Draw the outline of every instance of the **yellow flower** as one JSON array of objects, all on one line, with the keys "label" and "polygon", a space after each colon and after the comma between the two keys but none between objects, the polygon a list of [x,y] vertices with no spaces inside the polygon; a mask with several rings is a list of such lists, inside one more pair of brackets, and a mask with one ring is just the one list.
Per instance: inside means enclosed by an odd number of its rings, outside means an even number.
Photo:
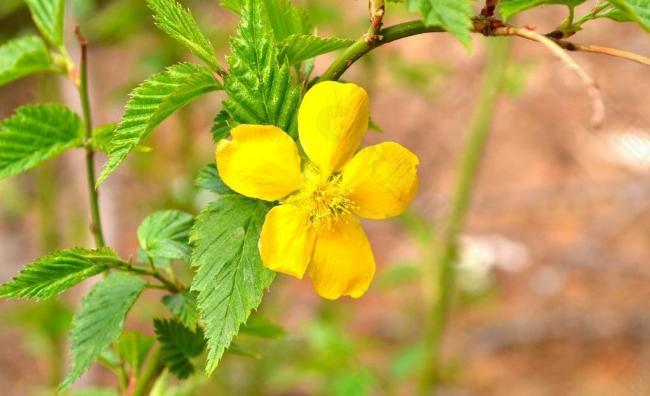
[{"label": "yellow flower", "polygon": [[299,110],[298,127],[300,142],[308,160],[302,167],[298,148],[290,136],[277,127],[265,125],[239,125],[231,130],[232,140],[220,140],[216,154],[217,166],[222,180],[235,191],[249,197],[270,201],[281,201],[267,215],[262,229],[259,245],[262,260],[266,268],[302,279],[305,273],[311,278],[315,289],[323,298],[332,299],[347,295],[357,298],[365,293],[375,273],[375,263],[371,247],[356,215],[370,219],[382,219],[398,215],[408,207],[418,189],[417,156],[397,143],[387,142],[365,148],[355,154],[369,125],[369,102],[367,92],[356,85],[333,82],[323,82],[316,85],[306,93]]}]

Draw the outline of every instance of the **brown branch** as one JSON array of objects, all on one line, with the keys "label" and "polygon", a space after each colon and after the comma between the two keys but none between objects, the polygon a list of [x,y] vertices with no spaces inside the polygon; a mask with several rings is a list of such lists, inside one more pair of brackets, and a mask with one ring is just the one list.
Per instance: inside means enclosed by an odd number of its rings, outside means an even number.
[{"label": "brown branch", "polygon": [[625,59],[648,66],[650,66],[650,58],[642,55],[627,51],[603,46],[586,44],[578,44],[566,41],[565,40],[553,39],[556,44],[566,50],[571,51],[579,51],[593,53],[602,54]]}]

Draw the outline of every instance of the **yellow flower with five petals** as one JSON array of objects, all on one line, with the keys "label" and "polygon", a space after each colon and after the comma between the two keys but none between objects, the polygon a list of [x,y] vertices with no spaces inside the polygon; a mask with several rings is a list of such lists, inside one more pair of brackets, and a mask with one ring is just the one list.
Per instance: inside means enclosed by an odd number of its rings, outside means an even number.
[{"label": "yellow flower with five petals", "polygon": [[298,115],[299,140],[308,160],[302,161],[297,145],[289,135],[273,125],[239,125],[231,130],[232,140],[223,139],[217,144],[216,158],[219,174],[226,185],[244,196],[281,203],[269,210],[262,228],[259,247],[264,267],[302,279],[305,273],[310,277],[318,294],[327,299],[336,299],[344,295],[358,298],[365,293],[375,273],[375,261],[371,247],[357,216],[372,219],[382,219],[398,215],[406,209],[416,194],[418,186],[417,168],[419,161],[416,155],[397,143],[387,142],[368,147],[356,152],[368,128],[369,118],[369,100],[366,91],[352,83],[322,82],[312,87],[303,98]]}]

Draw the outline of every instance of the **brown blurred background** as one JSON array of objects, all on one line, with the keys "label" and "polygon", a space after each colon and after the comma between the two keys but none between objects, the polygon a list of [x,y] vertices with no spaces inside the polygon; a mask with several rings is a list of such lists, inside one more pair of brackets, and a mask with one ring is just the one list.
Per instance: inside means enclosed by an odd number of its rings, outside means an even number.
[{"label": "brown blurred background", "polygon": [[[602,396],[650,395],[650,69],[637,64],[594,54],[570,54],[597,80],[606,103],[606,121],[598,131],[590,128],[590,101],[581,83],[540,44],[514,39],[506,87],[499,103],[463,240],[457,301],[444,344],[443,395],[531,396],[546,395]],[[366,144],[393,139],[412,149],[421,158],[421,188],[411,211],[397,221],[366,222],[380,270],[364,299],[327,302],[316,297],[308,282],[280,276],[273,285],[259,314],[285,327],[286,336],[278,340],[243,340],[260,352],[260,360],[227,355],[214,377],[208,380],[200,373],[190,380],[188,394],[335,395],[408,395],[413,393],[423,314],[421,272],[430,254],[430,236],[446,207],[485,61],[484,37],[475,37],[471,55],[448,34],[429,34],[402,40],[378,49],[343,76],[370,91],[373,118],[384,133],[368,133]],[[146,143],[154,149],[151,153],[135,153],[100,189],[101,206],[108,242],[127,258],[136,252],[135,228],[153,210],[176,208],[195,213],[213,197],[191,186],[197,170],[214,159],[209,128],[223,96],[216,94],[201,99],[161,125]],[[51,249],[90,244],[82,151],[70,153],[32,172],[0,182],[0,281],[7,281],[25,264]],[[140,1],[71,1],[67,17],[67,45],[75,57],[78,52],[71,32],[77,20],[90,40],[90,85],[95,124],[119,121],[129,91],[150,74],[187,57],[187,53],[155,29],[148,11]],[[66,368],[66,332],[71,313],[90,284],[81,285],[55,303],[0,302],[0,387],[2,395],[52,394],[51,386]],[[0,117],[7,117],[20,105],[40,101],[63,101],[78,110],[74,88],[64,79],[36,76],[0,87]],[[366,4],[362,1],[309,0],[301,2],[310,12],[321,35],[356,38],[366,29]],[[574,38],[575,42],[607,45],[650,56],[650,36],[634,25],[595,20]],[[209,0],[186,1],[222,55],[227,53],[227,37],[237,22],[236,16]],[[26,9],[10,0],[0,8],[1,40],[33,28]],[[166,314],[151,290],[135,308],[126,327],[151,334],[151,316]],[[519,15],[516,24],[534,24],[540,32],[551,31],[566,16],[562,7],[548,7]],[[96,367],[81,380],[79,387],[113,385],[114,379],[103,367]],[[389,4],[387,25],[414,18],[399,5]],[[317,72],[325,69],[332,55],[317,60]]]}]

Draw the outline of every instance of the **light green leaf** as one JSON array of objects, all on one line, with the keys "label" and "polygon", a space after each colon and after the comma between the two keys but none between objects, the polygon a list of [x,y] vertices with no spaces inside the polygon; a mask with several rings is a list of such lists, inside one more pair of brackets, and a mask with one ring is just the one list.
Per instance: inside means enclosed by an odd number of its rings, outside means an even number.
[{"label": "light green leaf", "polygon": [[207,373],[213,372],[223,354],[242,324],[246,322],[252,310],[260,304],[264,290],[271,284],[275,273],[264,268],[259,255],[258,242],[265,216],[269,209],[269,205],[261,201],[251,199],[235,194],[228,194],[221,196],[200,213],[190,235],[194,248],[192,255],[192,264],[196,271],[192,284],[192,289],[198,292],[198,302],[200,314],[208,345],[208,360],[206,368]]},{"label": "light green leaf", "polygon": [[548,5],[553,4],[560,5],[564,5],[568,7],[575,7],[587,0],[500,0],[498,3],[499,12],[505,21],[512,16],[529,9],[543,5]]},{"label": "light green leaf", "polygon": [[307,14],[295,6],[291,0],[255,0],[255,2],[259,2],[261,7],[265,10],[265,14],[269,25],[277,43],[279,43],[291,35],[305,34],[309,34],[312,29],[311,25],[308,20]]},{"label": "light green leaf", "polygon": [[246,0],[242,3],[241,20],[237,30],[238,36],[231,39],[232,56],[228,58],[230,72],[225,79],[225,87],[229,98],[222,104],[234,123],[251,124],[269,124],[277,126],[295,137],[297,133],[296,114],[301,92],[300,87],[293,83],[288,65],[284,61],[278,62],[278,50],[271,31],[266,23],[266,10],[263,6],[263,1]]},{"label": "light green leaf", "polygon": [[205,341],[201,333],[192,331],[187,328],[177,321],[173,320],[154,319],[154,325],[157,338],[161,345],[161,359],[168,367],[170,371],[180,379],[184,379],[190,376],[194,371],[194,367],[191,362],[190,359],[199,355],[205,346]]},{"label": "light green leaf", "polygon": [[53,45],[59,47],[63,47],[63,24],[65,0],[25,0],[30,10],[34,22],[45,38]]},{"label": "light green leaf", "polygon": [[471,18],[473,17],[473,10],[471,4],[472,0],[407,0],[407,7],[413,11],[419,11],[424,19],[424,23],[429,26],[438,25],[454,35],[462,42],[465,47],[469,49],[471,46],[471,32],[473,25]]},{"label": "light green leaf", "polygon": [[239,0],[220,0],[220,4],[225,8],[237,14],[240,14],[241,8],[241,6]]},{"label": "light green leaf", "polygon": [[101,184],[122,162],[128,154],[132,150],[144,139],[148,136],[155,127],[176,111],[202,95],[222,88],[208,67],[185,63],[180,63],[152,76],[133,91],[122,119],[113,134],[108,162],[103,170],[97,184]]},{"label": "light green leaf", "polygon": [[65,106],[53,104],[45,104],[20,107],[13,116],[0,122],[0,179],[12,176],[34,167],[43,161],[51,158],[70,148],[81,145],[83,140],[82,123],[79,117]]},{"label": "light green leaf", "polygon": [[222,70],[217,61],[214,54],[214,49],[208,38],[202,33],[196,21],[189,10],[186,9],[174,0],[147,0],[147,4],[155,14],[154,19],[157,26],[171,37],[178,41],[192,51],[198,57],[211,67],[215,71]]},{"label": "light green leaf", "polygon": [[95,249],[73,248],[65,250],[56,251],[27,265],[20,273],[9,282],[0,286],[0,297],[14,297],[31,298],[37,300],[51,298],[74,286],[82,281],[103,271],[107,268],[107,260],[118,258],[115,252],[108,248]]},{"label": "light green leaf", "polygon": [[624,14],[628,16],[630,20],[635,22],[648,32],[650,32],[650,0],[609,0],[610,3]]},{"label": "light green leaf", "polygon": [[272,322],[267,319],[256,317],[251,317],[240,330],[240,333],[263,338],[282,338],[285,334],[284,329],[280,326]]},{"label": "light green leaf", "polygon": [[214,192],[218,194],[222,194],[233,193],[233,191],[222,181],[214,164],[209,164],[202,168],[197,177],[195,181],[195,185],[200,188],[206,190]]},{"label": "light green leaf", "polygon": [[145,219],[139,227],[137,233],[138,239],[140,246],[146,255],[151,258],[183,259],[188,260],[190,255],[189,238],[189,233],[193,223],[193,219],[192,215],[182,212],[174,210],[167,210],[153,213]]},{"label": "light green leaf", "polygon": [[0,85],[10,82],[33,73],[51,70],[49,54],[45,44],[41,38],[36,36],[25,36],[11,40],[0,46]]},{"label": "light green leaf", "polygon": [[128,331],[124,331],[120,336],[116,346],[116,349],[122,361],[126,362],[137,377],[141,367],[145,360],[148,353],[153,345],[154,341],[153,337],[146,336],[136,332]]},{"label": "light green leaf", "polygon": [[255,351],[249,348],[243,347],[240,343],[232,342],[226,352],[230,354],[256,359],[260,359],[261,355]]},{"label": "light green leaf", "polygon": [[163,297],[162,302],[182,324],[193,331],[196,329],[199,315],[197,304],[197,293],[193,291],[187,291],[187,290],[179,294],[169,295]]},{"label": "light green leaf", "polygon": [[122,330],[126,315],[145,287],[146,282],[137,277],[120,272],[116,272],[111,274],[95,286],[84,298],[80,308],[73,318],[71,333],[72,368],[61,384],[59,389],[65,389],[74,383],[92,364],[104,349],[113,342],[117,340]]},{"label": "light green leaf", "polygon": [[350,46],[355,40],[335,38],[324,38],[312,35],[303,35],[293,35],[288,37],[282,42],[283,52],[287,56],[289,65],[292,65],[320,55]]}]

